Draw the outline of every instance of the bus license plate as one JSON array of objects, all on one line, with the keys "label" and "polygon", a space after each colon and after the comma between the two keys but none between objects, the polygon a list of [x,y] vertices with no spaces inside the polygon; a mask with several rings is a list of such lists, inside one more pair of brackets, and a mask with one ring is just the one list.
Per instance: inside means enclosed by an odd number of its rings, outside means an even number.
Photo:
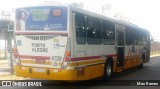
[{"label": "bus license plate", "polygon": [[45,63],[45,60],[43,59],[35,59],[35,63]]},{"label": "bus license plate", "polygon": [[34,68],[34,71],[37,72],[45,72],[45,69],[41,68]]}]

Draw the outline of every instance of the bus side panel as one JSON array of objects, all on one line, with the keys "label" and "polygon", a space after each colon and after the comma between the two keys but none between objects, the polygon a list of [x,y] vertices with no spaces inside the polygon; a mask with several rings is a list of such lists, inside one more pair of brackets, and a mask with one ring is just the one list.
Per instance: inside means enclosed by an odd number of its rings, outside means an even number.
[{"label": "bus side panel", "polygon": [[[73,15],[72,23],[73,27],[73,36],[72,41],[74,42],[72,48],[73,46],[74,51],[73,49],[73,58],[75,58],[75,60],[79,60],[80,58],[80,61],[77,61],[77,67],[79,67],[84,66],[85,70],[84,68],[85,71],[84,76],[85,74],[85,79],[90,79],[98,77],[103,75],[104,73],[104,64],[106,59],[103,59],[105,61],[101,62],[103,64],[97,64],[100,63],[96,61],[103,60],[100,57],[104,55],[116,55],[115,49],[115,45],[107,45],[99,44],[100,45],[91,44],[93,45],[89,44],[77,44],[76,38],[75,19],[75,15],[76,13],[71,14]],[[83,62],[83,65],[80,63]],[[94,62],[92,61],[95,60]],[[96,65],[91,65],[94,64]],[[88,65],[90,66],[87,66]]]},{"label": "bus side panel", "polygon": [[133,55],[131,47],[131,45],[126,45],[125,48],[125,58],[124,65],[124,69],[127,69],[132,67],[132,59]]}]

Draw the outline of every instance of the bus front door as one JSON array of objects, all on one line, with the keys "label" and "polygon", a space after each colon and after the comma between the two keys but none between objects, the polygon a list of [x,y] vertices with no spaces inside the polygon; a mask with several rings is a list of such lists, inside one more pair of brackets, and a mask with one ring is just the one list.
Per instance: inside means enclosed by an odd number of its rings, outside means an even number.
[{"label": "bus front door", "polygon": [[117,68],[119,69],[120,67],[120,70],[123,70],[124,66],[124,55],[125,51],[124,42],[124,29],[126,29],[122,26],[116,26],[116,44],[117,58]]}]

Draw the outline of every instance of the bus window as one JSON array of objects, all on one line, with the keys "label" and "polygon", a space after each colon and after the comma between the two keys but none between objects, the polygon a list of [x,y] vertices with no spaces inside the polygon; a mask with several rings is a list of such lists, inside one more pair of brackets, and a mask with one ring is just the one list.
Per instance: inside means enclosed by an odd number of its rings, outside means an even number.
[{"label": "bus window", "polygon": [[141,45],[142,43],[142,32],[138,29],[136,30],[137,36],[136,34],[137,38],[137,45]]},{"label": "bus window", "polygon": [[108,45],[114,45],[115,43],[115,31],[114,24],[110,22],[104,21],[103,20],[102,27],[102,34],[103,40],[103,44]]},{"label": "bus window", "polygon": [[126,28],[125,32],[126,44],[127,45],[131,45],[131,40],[132,40],[131,36],[131,32],[129,28]]},{"label": "bus window", "polygon": [[131,31],[132,29],[131,33],[132,39],[131,43],[132,41],[132,45],[134,45],[134,46],[138,44],[138,38],[137,40],[138,37],[136,29],[132,28]]},{"label": "bus window", "polygon": [[143,32],[142,37],[143,35],[142,39],[143,37],[143,44],[146,45],[149,40],[147,36],[149,35],[144,31]]},{"label": "bus window", "polygon": [[87,18],[86,26],[87,32],[87,40],[88,44],[101,44],[102,42],[101,29],[101,22],[102,21],[91,18]]},{"label": "bus window", "polygon": [[132,44],[135,45],[141,45],[142,43],[142,36],[141,31],[140,31],[137,29],[133,29],[132,32]]},{"label": "bus window", "polygon": [[78,14],[77,13],[75,17],[75,21],[76,35],[76,40],[78,44],[85,44],[86,42],[86,36],[85,23],[85,17],[82,15]]}]

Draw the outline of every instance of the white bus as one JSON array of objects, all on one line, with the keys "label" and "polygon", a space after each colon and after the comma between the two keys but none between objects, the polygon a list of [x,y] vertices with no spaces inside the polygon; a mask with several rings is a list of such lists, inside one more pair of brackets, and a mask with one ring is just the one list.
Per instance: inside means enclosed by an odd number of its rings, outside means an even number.
[{"label": "white bus", "polygon": [[138,66],[142,66],[144,62],[148,62],[150,58],[150,32],[130,23],[125,22],[113,19],[88,11],[73,6],[67,5],[42,5],[40,6],[18,8],[16,9],[15,32],[15,39],[16,46],[14,50],[15,60],[16,58],[15,72],[17,76],[53,80],[87,80],[99,77],[103,75],[105,80],[111,77],[113,73],[120,72],[127,69]]}]

